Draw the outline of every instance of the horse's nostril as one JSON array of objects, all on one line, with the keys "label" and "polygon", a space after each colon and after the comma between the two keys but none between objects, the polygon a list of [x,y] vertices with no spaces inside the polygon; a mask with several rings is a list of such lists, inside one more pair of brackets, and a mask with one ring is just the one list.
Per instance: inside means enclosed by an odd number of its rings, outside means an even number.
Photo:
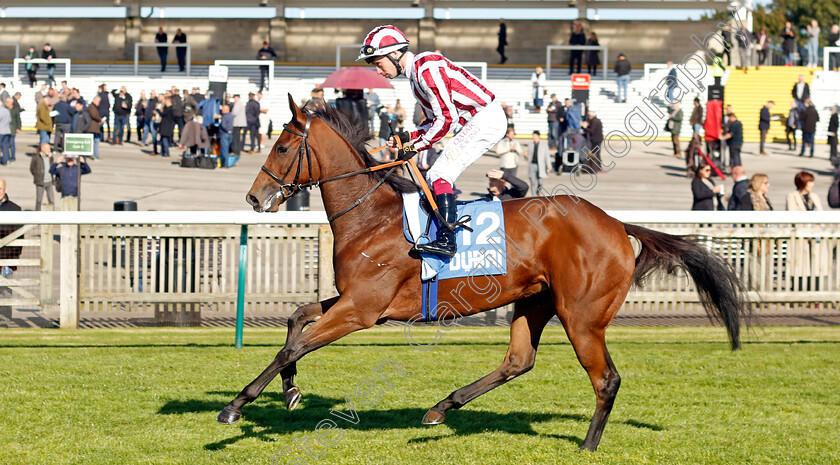
[{"label": "horse's nostril", "polygon": [[252,194],[248,194],[246,197],[249,204],[253,206],[257,206],[259,203],[258,199]]}]

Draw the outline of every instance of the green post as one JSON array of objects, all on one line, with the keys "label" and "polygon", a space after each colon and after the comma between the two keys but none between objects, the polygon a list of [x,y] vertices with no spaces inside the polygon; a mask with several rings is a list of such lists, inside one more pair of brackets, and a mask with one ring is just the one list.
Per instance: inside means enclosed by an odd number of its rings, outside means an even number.
[{"label": "green post", "polygon": [[244,309],[245,303],[246,272],[247,266],[247,247],[248,225],[241,225],[240,248],[239,273],[237,291],[237,307],[236,322],[235,345],[236,349],[241,349],[243,344]]}]

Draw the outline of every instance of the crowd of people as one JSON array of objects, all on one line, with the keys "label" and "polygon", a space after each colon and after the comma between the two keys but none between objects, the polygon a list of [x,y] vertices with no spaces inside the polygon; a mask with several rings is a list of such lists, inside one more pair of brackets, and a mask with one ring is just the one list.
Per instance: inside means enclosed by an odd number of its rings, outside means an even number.
[{"label": "crowd of people", "polygon": [[[748,178],[742,165],[735,167],[732,173],[733,183],[730,195],[727,196],[724,184],[716,185],[712,177],[713,173],[712,166],[702,162],[695,172],[691,185],[693,199],[692,210],[738,210],[771,211],[775,208],[767,196],[770,186],[769,176],[762,173],[757,173]],[[816,179],[813,173],[801,171],[794,176],[793,182],[795,190],[787,194],[785,209],[791,211],[823,211],[822,203],[818,195],[813,194]]]}]

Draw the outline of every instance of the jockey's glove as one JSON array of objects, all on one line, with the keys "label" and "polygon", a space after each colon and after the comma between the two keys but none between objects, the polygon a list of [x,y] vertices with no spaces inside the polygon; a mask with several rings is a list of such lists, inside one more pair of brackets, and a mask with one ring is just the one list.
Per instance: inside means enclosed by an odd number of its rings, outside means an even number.
[{"label": "jockey's glove", "polygon": [[408,143],[410,139],[410,135],[408,132],[404,131],[396,131],[395,133],[394,131],[394,136],[398,137],[400,140],[402,144],[404,144]]},{"label": "jockey's glove", "polygon": [[417,151],[413,147],[409,145],[410,146],[405,146],[397,152],[397,159],[401,161],[406,161],[412,158],[417,155]]}]

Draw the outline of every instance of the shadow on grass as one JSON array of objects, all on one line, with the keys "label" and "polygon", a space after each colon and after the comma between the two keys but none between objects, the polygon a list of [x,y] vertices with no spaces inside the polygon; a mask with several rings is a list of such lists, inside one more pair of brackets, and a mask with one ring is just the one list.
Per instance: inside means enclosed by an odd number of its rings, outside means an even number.
[{"label": "shadow on grass", "polygon": [[[324,419],[332,420],[342,429],[366,431],[422,428],[420,421],[426,413],[426,409],[416,408],[401,408],[382,410],[359,410],[358,402],[354,402],[357,417],[352,418],[345,398],[332,398],[315,395],[304,395],[301,405],[293,413],[286,410],[284,396],[280,393],[268,392],[262,394],[256,402],[243,408],[243,418],[238,426],[240,434],[204,446],[208,450],[220,450],[243,439],[254,438],[267,442],[277,442],[277,435],[300,434],[305,435],[314,432],[317,424]],[[477,410],[463,411],[451,410],[448,414],[444,424],[451,433],[408,439],[407,444],[431,442],[453,436],[461,436],[484,433],[489,431],[536,436],[565,440],[580,446],[584,439],[572,436],[539,433],[533,429],[533,425],[558,420],[565,420],[581,424],[584,430],[591,419],[583,414],[559,413],[540,413],[520,411],[501,413]],[[158,411],[158,415],[173,415],[199,413],[208,415],[207,421],[215,421],[215,416],[237,392],[210,391],[208,395],[221,397],[219,401],[193,399],[168,401]],[[619,423],[639,428],[661,431],[663,427],[634,420],[626,420]],[[330,414],[333,409],[346,415],[343,416]],[[234,428],[235,426],[217,425],[221,428]]]}]

